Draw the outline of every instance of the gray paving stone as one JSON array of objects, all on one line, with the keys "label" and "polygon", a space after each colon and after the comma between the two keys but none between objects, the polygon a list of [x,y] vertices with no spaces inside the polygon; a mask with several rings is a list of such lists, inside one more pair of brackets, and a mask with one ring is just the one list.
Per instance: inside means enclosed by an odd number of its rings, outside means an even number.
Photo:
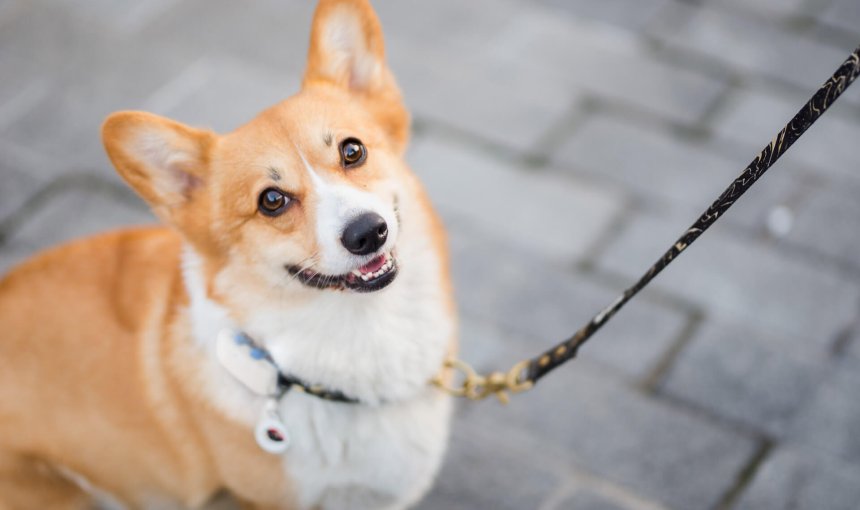
[{"label": "gray paving stone", "polygon": [[[506,368],[523,357],[532,357],[567,337],[615,299],[621,289],[609,289],[571,274],[563,267],[548,262],[535,252],[516,248],[473,229],[454,227],[450,233],[454,279],[459,305],[466,315],[497,324],[493,331],[476,331],[479,337],[493,335],[474,351],[487,349],[476,358],[487,362],[486,369]],[[644,300],[633,301],[582,350],[580,357],[600,362],[633,379],[640,379],[650,371],[679,335],[688,320],[682,312]],[[465,352],[471,351],[469,335],[462,336]],[[514,343],[501,345],[501,338],[507,338]]]},{"label": "gray paving stone", "polygon": [[[417,0],[395,0],[382,2],[377,7],[388,37],[387,48],[389,61],[399,81],[406,101],[417,120],[434,122],[466,131],[476,136],[519,151],[529,151],[546,131],[561,121],[580,97],[579,89],[564,81],[550,80],[514,69],[509,60],[489,58],[498,39],[502,38],[512,20],[518,19],[535,6],[507,0],[477,0],[470,2],[451,0],[430,3]],[[440,39],[438,27],[445,27],[445,37]]]},{"label": "gray paving stone", "polygon": [[759,469],[754,478],[750,487],[745,491],[736,507],[739,510],[768,510],[780,508],[802,510],[855,510],[860,496],[860,470],[855,466],[847,465],[808,449],[799,449],[784,447],[776,450]]},{"label": "gray paving stone", "polygon": [[[492,42],[504,32],[511,20],[536,7],[518,0],[474,0],[467,2],[456,0],[437,0],[431,3],[420,0],[376,0],[374,6],[383,25],[387,43],[385,48],[389,51],[404,43],[414,46],[438,48],[450,58],[457,58],[462,51],[472,51],[481,52],[492,46]],[[440,37],[440,30],[444,30],[444,37]]]},{"label": "gray paving stone", "polygon": [[719,4],[713,3],[712,5],[718,6],[727,5],[735,9],[739,9],[738,14],[743,15],[750,11],[768,15],[775,15],[783,17],[791,17],[806,14],[811,9],[808,1],[804,0],[729,0]]},{"label": "gray paving stone", "polygon": [[753,443],[745,437],[715,426],[695,416],[635,392],[606,377],[600,368],[580,359],[581,363],[557,371],[540,382],[539,386],[529,393],[517,396],[507,407],[493,404],[474,406],[459,426],[478,432],[499,423],[509,423],[528,434],[508,439],[524,449],[537,452],[548,462],[567,462],[626,487],[646,498],[653,499],[672,508],[710,508],[732,481],[752,451]]},{"label": "gray paving stone", "polygon": [[658,25],[652,32],[653,36],[664,42],[674,49],[689,54],[701,54],[720,61],[745,73],[773,77],[809,89],[810,93],[819,87],[843,61],[850,50],[841,50],[800,36],[785,29],[782,24],[766,17],[750,16],[742,12],[735,12],[714,8],[709,5],[698,7],[680,5],[676,8],[686,15],[686,21],[669,27]]},{"label": "gray paving stone", "polygon": [[[16,122],[45,99],[50,90],[50,86],[47,80],[29,75],[18,75],[9,78],[9,82],[19,82],[14,85],[0,87],[0,129],[4,129]],[[5,69],[15,69],[18,65],[6,62],[1,64]],[[0,61],[8,61],[4,56],[0,54]]]},{"label": "gray paving stone", "polygon": [[49,76],[58,69],[68,69],[80,64],[85,56],[82,50],[96,45],[104,39],[104,34],[98,30],[83,30],[80,24],[74,22],[70,10],[56,2],[34,0],[26,2],[19,2],[4,10],[6,14],[0,20],[0,61],[3,65],[4,79],[0,86],[0,99],[11,90],[16,92],[32,82],[34,78],[41,79]]},{"label": "gray paving stone", "polygon": [[492,433],[472,428],[468,419],[463,419],[460,413],[440,476],[428,498],[418,505],[418,509],[432,510],[443,509],[504,509],[517,510],[525,508],[536,508],[558,483],[560,473],[537,456],[524,455],[509,443],[512,435],[518,432],[505,422],[499,422],[492,427]]},{"label": "gray paving stone", "polygon": [[553,507],[554,510],[630,510],[629,506],[623,506],[619,503],[608,499],[600,495],[587,491],[577,491],[569,497],[565,499]]},{"label": "gray paving stone", "polygon": [[53,163],[39,155],[15,146],[0,141],[0,224],[10,215],[23,205],[30,199],[37,190],[46,185],[48,176],[52,173],[51,169]]},{"label": "gray paving stone", "polygon": [[856,33],[860,33],[860,4],[853,0],[834,0],[828,3],[827,7],[823,9],[819,20],[826,24]]},{"label": "gray paving stone", "polygon": [[590,119],[556,150],[553,159],[558,167],[581,171],[596,178],[608,180],[623,188],[631,188],[641,196],[652,198],[661,203],[680,203],[704,209],[711,200],[740,171],[721,155],[712,153],[694,143],[684,142],[654,128],[611,117],[598,116]]},{"label": "gray paving stone", "polygon": [[845,352],[844,359],[847,365],[853,369],[860,370],[860,317],[858,317],[857,321],[854,325],[849,337],[848,342],[845,348]]},{"label": "gray paving stone", "polygon": [[[553,160],[558,168],[634,192],[640,201],[658,209],[690,217],[690,221],[707,208],[752,159],[754,151],[742,149],[726,156],[709,144],[689,141],[664,131],[611,116],[594,116],[587,121],[566,141],[555,150]],[[725,221],[757,229],[763,228],[769,211],[774,207],[785,204],[789,198],[797,194],[802,183],[799,166],[787,162],[781,164],[778,170],[780,177],[766,178],[767,184],[760,184],[749,195],[756,197],[739,201]]]},{"label": "gray paving stone", "polygon": [[[857,162],[855,144],[860,137],[860,125],[846,111],[839,111],[842,104],[842,99],[824,116],[807,131],[783,157],[780,161],[792,161],[806,165],[819,174],[860,182],[860,174],[856,170]],[[772,139],[776,134],[793,116],[808,98],[782,95],[759,89],[750,89],[736,96],[727,106],[723,114],[715,120],[715,135],[757,151]],[[860,88],[844,93],[860,97]]]},{"label": "gray paving stone", "polygon": [[152,42],[159,54],[169,53],[181,56],[184,61],[191,63],[205,57],[232,57],[293,76],[300,76],[305,66],[314,2],[292,2],[277,0],[262,0],[246,3],[238,3],[227,0],[182,0],[166,14],[158,17],[141,29],[137,36],[139,40]]},{"label": "gray paving stone", "polygon": [[[792,258],[775,250],[769,244],[731,235],[718,223],[679,258],[654,281],[653,285],[674,293],[709,310],[714,316],[733,322],[748,322],[765,332],[769,332],[799,353],[819,356],[829,348],[829,343],[840,329],[850,323],[857,310],[860,288],[831,269]],[[641,213],[598,258],[600,268],[636,278],[659,257],[689,225],[689,219],[660,219]]]},{"label": "gray paving stone", "polygon": [[781,342],[751,328],[712,321],[706,321],[688,346],[681,352],[661,390],[697,406],[710,409],[718,415],[727,417],[773,436],[782,436],[798,410],[807,405],[826,369],[825,362],[797,355],[782,347]]},{"label": "gray paving stone", "polygon": [[147,99],[145,106],[147,110],[170,117],[191,125],[211,128],[218,132],[229,132],[252,119],[263,110],[285,99],[299,90],[300,84],[298,77],[272,71],[231,58],[204,58],[194,64],[163,86]]},{"label": "gray paving stone", "polygon": [[842,182],[838,179],[834,179],[821,187],[813,191],[796,212],[794,227],[786,238],[791,241],[842,260],[849,264],[860,265],[857,255],[860,250],[860,236],[856,235],[857,227],[860,223],[860,180],[849,182]]},{"label": "gray paving stone", "polygon": [[841,458],[852,463],[860,465],[860,437],[856,434],[860,424],[860,403],[857,398],[860,387],[860,376],[850,367],[834,364],[829,373],[830,377],[819,386],[803,411],[798,414],[791,426],[790,434],[793,439],[812,445],[826,452],[831,456]]},{"label": "gray paving stone", "polygon": [[606,0],[599,2],[595,2],[587,0],[540,0],[541,3],[557,8],[577,19],[591,20],[638,32],[642,29],[658,15],[662,9],[674,7],[674,2],[665,0]]},{"label": "gray paving stone", "polygon": [[426,138],[415,142],[407,158],[426,186],[433,202],[452,222],[457,217],[462,217],[513,244],[524,246],[552,260],[571,261],[584,253],[611,221],[622,205],[622,197],[607,190],[548,174],[529,174],[522,169],[492,158],[473,148],[433,138]]},{"label": "gray paving stone", "polygon": [[121,37],[129,37],[150,22],[167,11],[175,4],[178,0],[153,0],[131,4],[109,0],[63,0],[62,5],[68,8],[71,14],[85,23],[98,26],[111,31]]},{"label": "gray paving stone", "polygon": [[110,229],[127,226],[154,223],[155,219],[140,201],[129,194],[128,197],[116,196],[91,183],[64,190],[38,206],[32,208],[32,212],[5,240],[4,251],[7,246],[18,251],[25,250],[30,252],[59,244],[66,241]]},{"label": "gray paving stone", "polygon": [[15,115],[14,121],[0,126],[0,137],[51,157],[60,162],[56,172],[85,169],[100,172],[105,176],[113,176],[104,154],[99,135],[100,125],[107,114],[120,109],[140,109],[147,96],[187,65],[180,56],[168,51],[160,51],[157,44],[143,44],[137,41],[121,42],[105,32],[78,22],[64,9],[53,9],[37,3],[37,8],[29,9],[5,30],[0,31],[0,61],[8,61],[11,67],[5,69],[10,75],[33,76],[32,84],[14,85],[19,92],[14,98],[21,99],[20,89],[24,87],[40,87],[47,82],[47,88],[34,103]]},{"label": "gray paving stone", "polygon": [[468,310],[464,310],[460,317],[459,344],[459,357],[469,363],[478,370],[484,372],[504,370],[521,359],[535,355],[541,347],[540,340],[530,336],[528,332],[518,331],[507,327],[485,313],[473,313]]},{"label": "gray paving stone", "polygon": [[518,72],[535,80],[555,81],[585,90],[615,104],[629,105],[677,122],[696,123],[726,87],[723,81],[653,59],[643,42],[622,32],[601,30],[592,25],[576,23],[551,11],[534,9],[513,20],[507,30],[495,41],[491,57],[506,62],[516,62]]},{"label": "gray paving stone", "polygon": [[[375,3],[387,36],[387,49],[394,68],[401,80],[406,97],[420,116],[446,120],[459,127],[470,129],[519,148],[523,143],[520,139],[530,126],[520,126],[533,120],[559,118],[579,96],[580,82],[588,78],[576,77],[580,65],[565,56],[576,48],[566,40],[575,32],[592,50],[611,51],[607,58],[617,58],[623,54],[625,61],[639,59],[641,49],[631,36],[602,25],[593,28],[584,18],[625,26],[642,23],[646,13],[653,13],[670,0],[635,2],[628,0],[607,0],[603,2],[569,2],[564,4],[551,0],[528,2],[509,0],[441,0],[430,3],[419,0],[384,0]],[[523,43],[530,43],[532,24],[556,25],[546,34],[565,46],[544,54],[536,49],[526,59],[510,53],[513,48],[507,45],[519,37]],[[561,79],[546,79],[550,68],[559,68],[563,75]],[[516,68],[511,61],[524,65],[533,64],[544,69]],[[558,20],[560,9],[567,10],[571,16]],[[439,37],[439,27],[444,27],[445,37]]]},{"label": "gray paving stone", "polygon": [[545,133],[563,119],[580,96],[579,89],[559,80],[545,80],[541,77],[513,70],[510,62],[492,62],[472,47],[460,49],[409,44],[405,41],[394,41],[389,46],[390,62],[404,94],[404,98],[417,120],[434,122],[453,127],[514,150],[523,152],[531,150]]}]

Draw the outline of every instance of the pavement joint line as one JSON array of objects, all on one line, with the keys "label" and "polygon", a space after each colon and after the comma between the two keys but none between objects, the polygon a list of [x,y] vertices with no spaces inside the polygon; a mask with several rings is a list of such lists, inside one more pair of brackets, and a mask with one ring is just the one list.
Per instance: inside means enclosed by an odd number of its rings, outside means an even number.
[{"label": "pavement joint line", "polygon": [[706,134],[705,138],[709,139],[713,137],[713,130],[716,122],[721,116],[725,114],[728,107],[738,96],[743,87],[740,79],[731,78],[727,82],[725,89],[711,102],[703,113],[699,120],[702,131]]},{"label": "pavement joint line", "polygon": [[590,119],[591,111],[587,94],[571,103],[563,115],[555,122],[541,133],[536,141],[528,151],[529,158],[535,158],[538,167],[548,166],[556,152],[557,148],[568,138],[574,135]]},{"label": "pavement joint line", "polygon": [[651,371],[640,381],[640,386],[643,391],[651,393],[656,393],[661,385],[664,383],[674,366],[681,353],[692,341],[700,330],[706,316],[701,310],[695,310],[687,316],[684,326],[678,335],[672,342],[669,347],[657,361]]},{"label": "pavement joint line", "polygon": [[[731,64],[699,52],[695,50],[679,50],[674,46],[650,34],[646,37],[651,37],[657,42],[653,56],[656,61],[676,68],[696,73],[710,79],[728,82],[738,82],[746,73],[736,68]],[[708,58],[714,62],[703,60]]]},{"label": "pavement joint line", "polygon": [[537,508],[536,510],[560,510],[558,505],[564,502],[568,497],[572,496],[582,488],[582,484],[577,479],[570,478],[559,484],[553,491],[548,494]]},{"label": "pavement joint line", "polygon": [[578,481],[581,486],[587,485],[590,490],[614,503],[618,503],[630,510],[667,510],[664,505],[648,500],[628,489],[623,485],[606,478],[599,477],[589,473],[585,473],[581,471],[572,475],[585,479]]},{"label": "pavement joint line", "polygon": [[834,358],[838,358],[842,357],[852,341],[852,337],[857,326],[853,324],[848,326],[847,326],[839,331],[834,339],[831,343],[830,352],[830,356]]},{"label": "pavement joint line", "polygon": [[712,78],[737,83],[741,81],[745,74],[742,70],[738,69],[729,63],[704,53],[689,49],[680,49],[668,43],[661,43],[660,50],[655,56],[661,61],[686,70],[696,72]]},{"label": "pavement joint line", "polygon": [[613,241],[617,238],[617,234],[622,231],[631,224],[635,217],[636,208],[633,204],[628,192],[622,205],[621,209],[614,213],[613,217],[605,228],[597,236],[591,244],[585,250],[579,261],[575,263],[574,268],[575,272],[587,274],[595,271],[600,255],[605,253]]},{"label": "pavement joint line", "polygon": [[690,124],[668,118],[656,112],[627,103],[603,98],[596,95],[591,95],[590,98],[593,110],[593,115],[612,115],[623,120],[638,122],[653,127],[655,124],[663,129],[673,132],[683,133],[687,130],[695,129],[699,121],[694,121]]},{"label": "pavement joint line", "polygon": [[831,344],[830,354],[832,358],[837,359],[843,357],[851,344],[855,341],[854,338],[860,338],[860,307],[858,307],[858,313],[857,317],[838,332]]},{"label": "pavement joint line", "polygon": [[733,483],[727,490],[715,506],[713,510],[730,510],[734,508],[740,497],[754,479],[759,469],[777,444],[769,438],[762,438],[756,450],[745,465],[738,473]]},{"label": "pavement joint line", "polygon": [[806,246],[797,242],[785,239],[770,242],[778,242],[783,252],[793,259],[814,266],[827,269],[828,272],[842,274],[860,285],[860,262],[853,260],[849,257],[844,257],[827,254],[812,247]]},{"label": "pavement joint line", "polygon": [[795,24],[798,19],[810,15],[802,7],[795,12],[787,13],[782,13],[741,0],[733,0],[729,2],[717,4],[712,4],[714,9],[724,13],[733,14],[753,19],[757,21],[771,23],[777,26],[781,29],[791,32],[796,31]]},{"label": "pavement joint line", "polygon": [[733,432],[740,436],[759,442],[776,443],[776,439],[767,432],[754,426],[724,415],[696,401],[687,400],[658,389],[655,393],[646,392],[640,390],[640,394],[647,398],[664,404],[679,412],[695,417],[717,428]]},{"label": "pavement joint line", "polygon": [[646,499],[627,488],[623,485],[606,478],[587,472],[577,467],[572,467],[567,479],[562,483],[543,501],[537,510],[568,510],[559,505],[578,493],[583,492],[592,492],[614,503],[618,503],[628,510],[669,510],[666,506],[657,502]]},{"label": "pavement joint line", "polygon": [[17,209],[0,222],[0,249],[4,246],[9,237],[13,234],[25,223],[31,209],[35,207],[37,203],[63,194],[75,189],[79,189],[88,193],[104,192],[115,199],[120,199],[132,206],[145,210],[148,210],[134,192],[120,183],[116,183],[87,171],[78,170],[64,174],[48,182],[31,194],[29,198]]},{"label": "pavement joint line", "polygon": [[817,20],[815,27],[820,29],[816,35],[819,42],[834,47],[842,49],[850,47],[852,44],[856,46],[860,36],[860,31],[852,31],[841,27],[835,26],[820,20]]},{"label": "pavement joint line", "polygon": [[5,129],[23,117],[39,104],[48,93],[50,87],[46,80],[39,79],[34,82],[30,82],[26,88],[0,106],[0,130]]},{"label": "pavement joint line", "polygon": [[[677,59],[677,63],[690,70],[699,67],[718,69],[726,73],[726,80],[741,83],[744,87],[764,89],[771,93],[775,92],[787,95],[794,95],[806,97],[815,92],[816,88],[806,87],[771,74],[763,73],[752,73],[736,67],[732,63],[724,61],[717,57],[691,49],[665,45],[663,52],[666,58]],[[848,52],[856,46],[856,40],[853,46],[836,46]],[[853,107],[857,109],[856,105],[848,105]],[[820,80],[825,81],[823,75]],[[798,108],[803,104],[798,103]]]},{"label": "pavement joint line", "polygon": [[469,130],[463,129],[441,121],[416,116],[416,123],[420,123],[424,131],[424,137],[433,134],[448,140],[453,140],[460,145],[469,147],[502,162],[529,169],[528,160],[528,154],[483,137]]}]

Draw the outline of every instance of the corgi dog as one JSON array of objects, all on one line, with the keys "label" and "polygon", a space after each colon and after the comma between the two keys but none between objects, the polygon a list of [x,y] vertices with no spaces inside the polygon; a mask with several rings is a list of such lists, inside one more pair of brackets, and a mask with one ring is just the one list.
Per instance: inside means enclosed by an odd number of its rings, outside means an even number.
[{"label": "corgi dog", "polygon": [[106,118],[102,134],[106,150],[117,171],[167,225],[115,231],[51,249],[18,266],[0,281],[0,510],[89,508],[96,503],[119,508],[201,508],[218,495],[228,493],[245,508],[312,509],[403,509],[415,504],[429,489],[445,452],[452,406],[449,398],[430,383],[456,349],[456,322],[444,231],[420,183],[403,161],[411,122],[385,58],[381,25],[367,0],[321,0],[314,15],[307,66],[299,93],[271,107],[231,133],[222,135],[142,112],[118,112]]}]

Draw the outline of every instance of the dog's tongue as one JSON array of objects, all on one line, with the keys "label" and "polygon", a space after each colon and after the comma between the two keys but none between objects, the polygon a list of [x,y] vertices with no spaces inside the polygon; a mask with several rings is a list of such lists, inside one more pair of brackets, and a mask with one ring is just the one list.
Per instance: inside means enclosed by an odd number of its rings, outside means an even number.
[{"label": "dog's tongue", "polygon": [[386,255],[382,254],[372,260],[367,264],[359,268],[359,271],[365,274],[372,273],[378,271],[384,264],[386,260]]}]

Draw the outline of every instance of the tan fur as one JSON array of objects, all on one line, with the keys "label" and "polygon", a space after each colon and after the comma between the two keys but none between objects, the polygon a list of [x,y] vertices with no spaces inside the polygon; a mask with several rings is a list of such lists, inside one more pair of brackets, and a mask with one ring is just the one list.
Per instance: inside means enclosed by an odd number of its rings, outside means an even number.
[{"label": "tan fur", "polygon": [[[314,197],[294,147],[330,180],[367,190],[393,176],[410,183],[412,195],[431,219],[433,245],[448,272],[442,228],[419,184],[399,160],[408,139],[409,118],[387,66],[379,68],[358,91],[346,69],[333,64],[319,37],[326,16],[341,9],[353,9],[362,21],[367,47],[382,60],[384,49],[378,20],[365,0],[322,0],[315,16],[309,60],[302,91],[230,134],[221,136],[142,112],[124,112],[112,115],[105,123],[103,137],[108,154],[122,177],[172,226],[118,231],[71,243],[36,256],[0,280],[0,509],[85,508],[89,497],[65,475],[71,471],[133,508],[169,501],[194,508],[224,489],[251,507],[289,508],[294,489],[285,477],[280,458],[262,453],[245,425],[235,422],[207,400],[202,389],[201,349],[191,338],[181,266],[182,245],[187,241],[202,258],[206,281],[211,297],[234,312],[239,321],[247,311],[237,297],[219,294],[213,280],[231,257],[249,261],[250,269],[234,276],[273,299],[293,299],[270,288],[255,270],[260,254],[274,238],[300,258],[317,250],[314,228]],[[298,192],[294,209],[278,218],[261,218],[254,199],[270,182],[259,155],[276,151],[283,186]],[[377,161],[392,162],[346,173],[323,137],[331,126],[335,141],[348,132],[359,132]],[[171,171],[159,177],[134,144],[142,131],[169,142],[166,151],[184,156],[169,163]],[[447,280],[450,313],[454,313]],[[146,154],[158,159],[158,149]]]}]

